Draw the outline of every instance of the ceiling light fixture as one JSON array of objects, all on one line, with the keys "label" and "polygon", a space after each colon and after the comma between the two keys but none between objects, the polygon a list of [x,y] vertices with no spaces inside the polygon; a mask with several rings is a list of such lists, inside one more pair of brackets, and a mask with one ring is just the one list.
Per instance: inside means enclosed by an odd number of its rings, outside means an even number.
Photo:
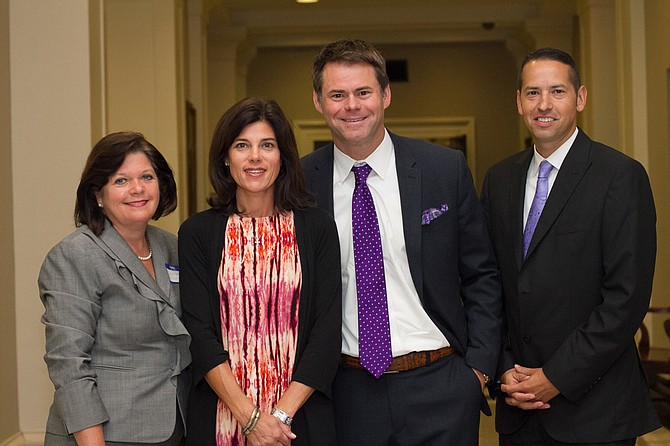
[{"label": "ceiling light fixture", "polygon": [[312,3],[316,3],[320,0],[296,0],[297,3],[307,4]]}]

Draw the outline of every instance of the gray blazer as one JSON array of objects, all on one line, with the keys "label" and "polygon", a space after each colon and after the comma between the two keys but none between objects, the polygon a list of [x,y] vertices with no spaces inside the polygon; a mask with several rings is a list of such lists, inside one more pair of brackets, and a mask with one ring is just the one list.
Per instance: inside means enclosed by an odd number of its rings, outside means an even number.
[{"label": "gray blazer", "polygon": [[177,400],[182,414],[186,413],[186,406],[189,383],[183,371],[192,360],[189,351],[190,337],[181,321],[178,274],[168,275],[167,265],[178,266],[176,236],[149,225],[147,232],[152,249],[156,277],[155,281],[117,231],[108,222],[100,237],[95,236],[87,226],[82,226],[59,243],[49,252],[42,266],[38,281],[40,297],[46,309],[41,321],[46,325],[46,361],[50,377],[55,387],[54,401],[50,409],[46,430],[50,433],[63,436],[102,423],[106,441],[155,443],[168,439],[175,428]]}]

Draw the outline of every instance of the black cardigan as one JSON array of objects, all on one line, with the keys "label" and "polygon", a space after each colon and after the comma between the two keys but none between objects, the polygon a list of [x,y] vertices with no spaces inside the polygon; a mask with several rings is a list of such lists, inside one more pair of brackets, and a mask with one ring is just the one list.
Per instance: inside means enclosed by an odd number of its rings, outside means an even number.
[{"label": "black cardigan", "polygon": [[[337,370],[341,349],[341,282],[339,245],[336,227],[331,217],[319,209],[294,211],[295,229],[302,270],[302,284],[299,313],[299,328],[296,357],[292,379],[316,390],[294,417],[292,430],[299,437],[291,442],[295,445],[322,445],[335,444],[335,432],[330,394],[332,381]],[[227,217],[220,211],[210,209],[192,216],[181,225],[179,232],[180,291],[184,323],[192,337],[191,345],[193,381],[187,413],[187,445],[215,445],[215,426],[217,397],[204,378],[205,374],[228,359],[228,353],[222,343],[220,316],[220,298],[217,286],[217,275],[221,261]]]}]

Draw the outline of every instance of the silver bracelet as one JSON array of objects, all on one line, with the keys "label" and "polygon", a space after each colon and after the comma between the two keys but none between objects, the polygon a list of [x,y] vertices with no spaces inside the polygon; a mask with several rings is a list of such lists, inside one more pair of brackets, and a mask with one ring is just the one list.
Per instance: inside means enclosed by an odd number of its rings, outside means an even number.
[{"label": "silver bracelet", "polygon": [[280,409],[275,407],[270,414],[280,420],[284,425],[290,426],[293,420],[289,415]]}]

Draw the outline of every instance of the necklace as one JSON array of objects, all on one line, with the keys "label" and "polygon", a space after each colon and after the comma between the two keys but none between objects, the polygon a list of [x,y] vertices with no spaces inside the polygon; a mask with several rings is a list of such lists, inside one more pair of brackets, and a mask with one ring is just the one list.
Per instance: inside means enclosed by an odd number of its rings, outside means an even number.
[{"label": "necklace", "polygon": [[144,257],[139,255],[137,255],[138,259],[142,261],[147,261],[151,259],[152,257],[152,250],[147,236],[145,234],[145,238],[147,242],[147,244],[149,248],[149,253],[148,255]]}]

